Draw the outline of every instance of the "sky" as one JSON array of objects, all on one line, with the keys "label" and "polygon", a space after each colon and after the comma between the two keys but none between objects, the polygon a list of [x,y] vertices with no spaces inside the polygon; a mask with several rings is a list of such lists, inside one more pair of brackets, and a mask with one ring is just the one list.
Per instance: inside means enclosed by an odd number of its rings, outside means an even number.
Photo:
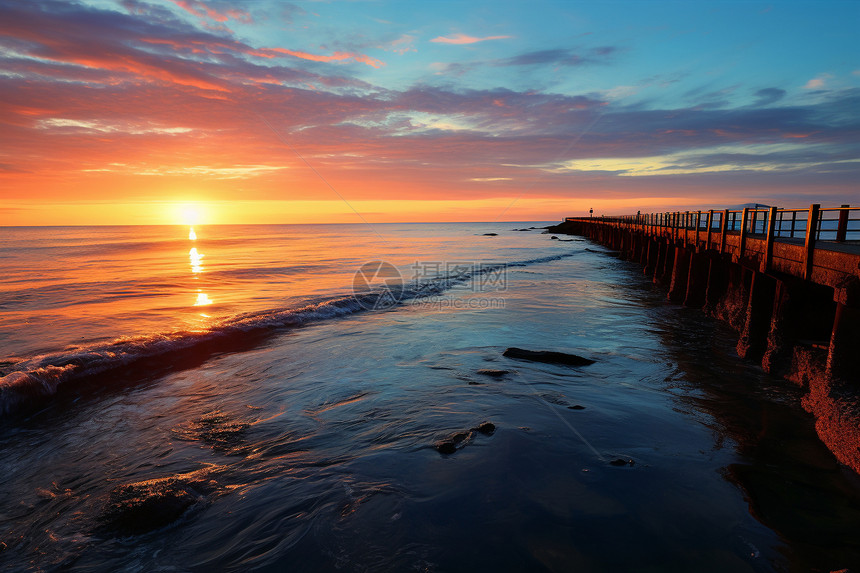
[{"label": "sky", "polygon": [[554,220],[586,213],[614,214],[722,207],[754,202],[790,208],[860,203],[860,1],[721,2],[436,0],[429,2],[370,0],[337,1],[211,0],[0,0],[0,225],[184,224]]}]

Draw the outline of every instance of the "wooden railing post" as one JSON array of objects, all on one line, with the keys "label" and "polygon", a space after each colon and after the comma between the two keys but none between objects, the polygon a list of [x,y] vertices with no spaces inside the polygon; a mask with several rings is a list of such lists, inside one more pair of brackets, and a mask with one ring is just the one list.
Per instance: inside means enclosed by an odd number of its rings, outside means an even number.
[{"label": "wooden railing post", "polygon": [[690,222],[691,217],[690,216],[690,212],[686,211],[684,214],[684,244],[686,248],[688,241],[688,230]]},{"label": "wooden railing post", "polygon": [[773,257],[773,249],[775,233],[776,207],[771,207],[768,213],[767,224],[766,251],[761,266],[761,271],[766,272],[770,269]]},{"label": "wooden railing post", "polygon": [[708,210],[707,225],[706,249],[706,250],[710,250],[711,246],[711,231],[713,223],[713,217],[714,211],[712,210]]},{"label": "wooden railing post", "polygon": [[841,205],[841,209],[839,213],[836,241],[839,242],[845,242],[847,234],[847,229],[849,217],[849,205]]},{"label": "wooden railing post", "polygon": [[700,228],[701,224],[701,211],[697,211],[696,222],[695,245],[695,250],[697,251],[699,247]]},{"label": "wooden railing post", "polygon": [[740,261],[743,256],[745,248],[745,244],[747,232],[747,226],[748,220],[749,208],[744,208],[742,214],[742,218],[741,225],[739,242],[738,261]]},{"label": "wooden railing post", "polygon": [[729,210],[725,209],[721,217],[720,242],[719,253],[722,254],[724,253],[726,244],[726,238]]},{"label": "wooden railing post", "polygon": [[807,223],[806,232],[804,262],[804,271],[803,278],[809,280],[812,274],[814,249],[817,231],[820,206],[819,204],[812,204],[809,209]]}]

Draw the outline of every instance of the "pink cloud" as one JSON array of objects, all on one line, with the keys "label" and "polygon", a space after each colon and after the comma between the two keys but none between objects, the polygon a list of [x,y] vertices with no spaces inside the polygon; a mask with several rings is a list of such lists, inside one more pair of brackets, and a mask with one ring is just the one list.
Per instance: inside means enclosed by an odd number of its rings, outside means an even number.
[{"label": "pink cloud", "polygon": [[222,23],[232,19],[245,23],[250,23],[252,20],[250,14],[246,11],[235,9],[229,9],[223,12],[218,11],[199,0],[172,0],[176,5],[182,8],[191,14],[201,18],[209,18],[217,22]]},{"label": "pink cloud", "polygon": [[507,35],[489,36],[480,38],[467,35],[460,33],[448,37],[440,36],[429,41],[436,43],[451,44],[459,45],[466,44],[471,44],[491,40],[508,39],[512,37]]},{"label": "pink cloud", "polygon": [[336,52],[331,55],[322,55],[299,51],[280,48],[272,48],[254,52],[254,55],[265,57],[273,57],[269,54],[275,53],[284,54],[311,61],[322,62],[326,62],[352,60],[368,65],[374,68],[378,68],[386,64],[381,61],[362,54],[357,54],[349,52]]}]

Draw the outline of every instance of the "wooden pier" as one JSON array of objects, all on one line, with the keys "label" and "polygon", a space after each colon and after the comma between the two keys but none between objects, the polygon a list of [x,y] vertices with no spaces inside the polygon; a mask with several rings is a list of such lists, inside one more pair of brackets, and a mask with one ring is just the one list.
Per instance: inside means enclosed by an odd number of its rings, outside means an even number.
[{"label": "wooden pier", "polygon": [[760,361],[765,371],[786,378],[808,389],[802,405],[815,416],[818,434],[840,461],[860,473],[860,207],[822,208],[816,203],[805,209],[754,208],[655,213],[613,217],[569,217],[549,232],[581,235],[620,252],[621,258],[641,263],[646,274],[667,287],[669,301],[701,309],[731,324],[739,332],[738,353],[741,357]]}]

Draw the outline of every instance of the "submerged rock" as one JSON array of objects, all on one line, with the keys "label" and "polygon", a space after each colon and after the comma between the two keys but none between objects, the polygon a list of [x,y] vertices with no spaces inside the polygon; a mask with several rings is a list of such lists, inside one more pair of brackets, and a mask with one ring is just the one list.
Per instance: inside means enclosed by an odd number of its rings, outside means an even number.
[{"label": "submerged rock", "polygon": [[549,238],[552,240],[558,240],[558,237],[554,235]]},{"label": "submerged rock", "polygon": [[512,372],[508,370],[494,369],[479,369],[477,373],[487,376],[499,378]]},{"label": "submerged rock", "polygon": [[220,411],[213,411],[199,418],[172,430],[173,434],[178,438],[184,440],[199,440],[219,451],[230,452],[243,444],[246,430],[250,427],[249,423],[234,420],[231,416]]},{"label": "submerged rock", "polygon": [[485,435],[492,435],[496,428],[494,424],[490,422],[483,422],[476,427],[471,429]]},{"label": "submerged rock", "polygon": [[568,405],[568,409],[575,410],[581,410],[585,409],[585,407],[581,405],[578,404],[569,406]]},{"label": "submerged rock", "polygon": [[484,233],[483,236],[496,236],[499,234],[495,233]]},{"label": "submerged rock", "polygon": [[478,433],[489,436],[495,432],[496,426],[491,422],[485,421],[467,431],[459,431],[439,441],[434,444],[435,449],[440,453],[444,455],[449,455],[454,453],[469,443],[474,437],[476,433]]},{"label": "submerged rock", "polygon": [[472,436],[472,432],[457,432],[440,441],[435,444],[435,448],[441,453],[447,455],[455,453],[459,448],[464,446]]},{"label": "submerged rock", "polygon": [[503,356],[510,358],[526,360],[545,363],[563,364],[573,366],[581,366],[593,364],[595,361],[577,355],[553,351],[534,351],[511,347],[504,351]]},{"label": "submerged rock", "polygon": [[635,464],[634,460],[630,459],[617,458],[609,462],[610,465],[615,466],[632,466]]},{"label": "submerged rock", "polygon": [[136,535],[160,528],[174,522],[187,510],[217,488],[217,483],[209,477],[209,469],[204,469],[189,473],[131,483],[118,486],[112,490],[101,517],[103,529],[121,535]]}]

